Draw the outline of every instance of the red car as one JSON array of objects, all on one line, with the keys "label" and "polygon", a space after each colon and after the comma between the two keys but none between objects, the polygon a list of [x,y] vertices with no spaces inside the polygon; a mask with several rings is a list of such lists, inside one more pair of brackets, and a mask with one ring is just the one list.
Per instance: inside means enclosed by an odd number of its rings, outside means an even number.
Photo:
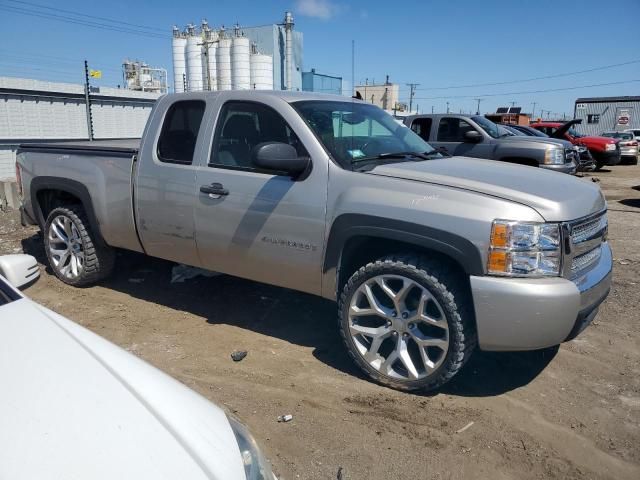
[{"label": "red car", "polygon": [[530,126],[545,133],[553,138],[565,139],[576,145],[581,145],[586,146],[596,162],[596,171],[606,165],[616,165],[620,163],[621,155],[617,139],[599,136],[587,136],[580,133],[573,129],[573,125],[579,124],[583,121],[580,119],[575,119],[565,123],[559,122],[541,121],[533,122]]}]

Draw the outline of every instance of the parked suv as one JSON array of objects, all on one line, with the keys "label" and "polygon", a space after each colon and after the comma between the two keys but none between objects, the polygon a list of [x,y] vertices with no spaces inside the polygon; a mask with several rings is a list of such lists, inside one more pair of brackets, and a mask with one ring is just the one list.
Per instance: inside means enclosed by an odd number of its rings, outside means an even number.
[{"label": "parked suv", "polygon": [[451,155],[459,155],[496,160],[523,165],[533,166],[564,173],[575,174],[578,164],[578,156],[570,143],[564,144],[556,140],[516,135],[510,133],[483,116],[471,116],[459,114],[411,115],[405,119],[405,124],[431,145]]},{"label": "parked suv", "polygon": [[541,121],[532,123],[531,127],[538,129],[553,138],[565,139],[576,145],[582,145],[588,148],[596,163],[596,169],[601,169],[604,165],[611,166],[616,165],[620,162],[621,156],[617,140],[600,136],[588,136],[580,133],[572,127],[582,122],[582,119],[575,119],[568,122],[555,122]]}]

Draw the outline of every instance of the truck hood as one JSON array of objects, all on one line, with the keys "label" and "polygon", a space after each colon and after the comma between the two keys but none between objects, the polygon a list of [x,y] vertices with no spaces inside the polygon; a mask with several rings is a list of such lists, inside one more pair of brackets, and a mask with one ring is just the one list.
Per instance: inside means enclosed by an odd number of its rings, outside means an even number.
[{"label": "truck hood", "polygon": [[564,221],[573,220],[602,210],[607,206],[598,185],[572,176],[537,168],[466,157],[453,157],[419,162],[405,162],[378,166],[367,172],[371,174],[434,184],[472,191],[482,194],[501,198],[528,206],[534,209],[547,221]]},{"label": "truck hood", "polygon": [[573,142],[577,145],[583,145],[589,148],[593,148],[595,149],[604,151],[607,144],[614,144],[618,142],[618,139],[608,137],[594,136],[584,136],[582,137],[575,137]]},{"label": "truck hood", "polygon": [[574,145],[572,143],[566,140],[551,138],[539,137],[523,136],[519,136],[512,136],[504,137],[499,139],[500,142],[506,144],[516,144],[521,143],[526,144],[530,143],[539,144],[544,144],[552,146],[560,146],[566,148],[570,148]]},{"label": "truck hood", "polygon": [[246,479],[241,457],[235,436],[223,411],[172,378],[82,327],[24,298],[0,307],[0,378],[3,384],[0,399],[0,448],[3,458],[0,467],[0,478],[144,479]]}]

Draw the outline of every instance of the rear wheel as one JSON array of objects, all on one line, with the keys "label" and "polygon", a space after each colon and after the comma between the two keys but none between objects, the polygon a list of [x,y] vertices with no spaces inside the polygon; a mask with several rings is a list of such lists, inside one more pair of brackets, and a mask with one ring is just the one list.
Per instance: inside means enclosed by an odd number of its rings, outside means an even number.
[{"label": "rear wheel", "polygon": [[364,266],[351,277],[344,288],[339,305],[340,331],[350,355],[359,367],[370,377],[383,385],[402,390],[427,390],[440,387],[454,376],[469,358],[476,345],[476,339],[469,296],[467,295],[463,277],[452,272],[439,262],[417,256],[393,257],[384,258]]},{"label": "rear wheel", "polygon": [[90,285],[108,276],[113,269],[115,257],[114,249],[104,246],[99,246],[91,229],[83,208],[77,205],[54,208],[50,213],[46,221],[44,235],[45,250],[51,267],[58,278],[69,285],[80,286]]}]

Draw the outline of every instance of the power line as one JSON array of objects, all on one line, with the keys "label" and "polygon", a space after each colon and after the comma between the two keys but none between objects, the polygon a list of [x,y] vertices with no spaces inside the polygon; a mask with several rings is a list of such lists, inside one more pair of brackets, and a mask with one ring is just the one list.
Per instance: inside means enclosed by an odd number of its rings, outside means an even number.
[{"label": "power line", "polygon": [[432,87],[425,87],[417,89],[419,90],[440,90],[457,89],[478,87],[506,85],[510,84],[530,82],[533,81],[558,78],[576,75],[609,69],[624,66],[640,63],[640,60],[634,60],[625,62],[596,67],[584,70],[563,73],[522,79],[487,83],[450,86]]},{"label": "power line", "polygon": [[118,27],[97,22],[81,20],[59,15],[31,10],[23,8],[4,5],[0,5],[0,9],[8,12],[37,17],[68,23],[117,32],[131,34],[153,38],[162,39],[170,38],[166,35],[163,35],[150,32],[146,32],[123,27]]},{"label": "power line", "polygon": [[70,14],[74,16],[105,21],[117,24],[125,25],[154,31],[166,33],[165,29],[137,24],[130,23],[115,19],[93,15],[84,14],[62,9],[57,7],[51,7],[36,3],[18,0],[3,0],[11,3],[27,5],[33,7],[51,10],[55,12],[66,13]]},{"label": "power line", "polygon": [[[562,91],[572,90],[584,88],[590,88],[604,86],[616,85],[640,82],[640,79],[632,79],[634,80],[629,80],[596,84],[550,89],[512,92],[485,94],[479,95],[481,97],[493,97],[511,95],[519,95],[537,93],[542,93]],[[415,97],[415,99],[425,100],[436,99],[470,98],[476,97],[476,95],[458,95],[452,96],[423,97]]]}]

